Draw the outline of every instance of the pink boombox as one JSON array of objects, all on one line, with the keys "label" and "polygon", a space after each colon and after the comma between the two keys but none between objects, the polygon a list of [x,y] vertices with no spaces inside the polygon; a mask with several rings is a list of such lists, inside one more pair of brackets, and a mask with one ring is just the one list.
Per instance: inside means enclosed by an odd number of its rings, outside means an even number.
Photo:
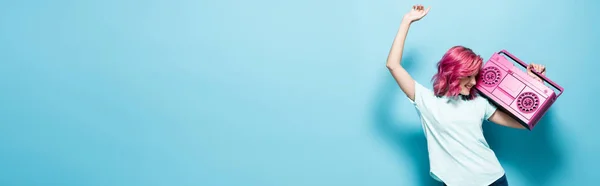
[{"label": "pink boombox", "polygon": [[529,130],[533,128],[559,96],[563,93],[564,89],[543,75],[533,70],[533,72],[554,87],[561,91],[557,96],[556,92],[530,76],[524,71],[515,66],[501,54],[505,54],[514,61],[518,62],[522,66],[527,68],[526,64],[505,50],[501,51],[493,54],[489,60],[483,66],[477,79],[476,90],[482,95],[505,111],[513,117]]}]

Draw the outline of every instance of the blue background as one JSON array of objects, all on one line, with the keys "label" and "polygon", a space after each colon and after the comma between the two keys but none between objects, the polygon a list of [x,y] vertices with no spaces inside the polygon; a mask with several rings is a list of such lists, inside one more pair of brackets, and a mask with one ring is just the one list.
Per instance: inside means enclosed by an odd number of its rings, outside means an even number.
[{"label": "blue background", "polygon": [[293,1],[258,0],[254,1],[113,0],[103,1],[22,1],[0,2],[0,185],[122,185],[126,186],[175,185],[283,185],[287,186],[346,185],[426,185],[434,183],[429,176],[425,140],[415,111],[395,83],[385,67],[385,61],[402,16],[414,4],[421,3],[432,8],[428,16],[412,25],[406,43],[404,64],[414,78],[428,86],[436,62],[449,47],[463,45],[472,48],[486,59],[494,52],[505,49],[526,61],[544,64],[548,69],[547,75],[566,90],[537,127],[532,132],[506,128],[485,122],[486,138],[504,166],[511,185],[588,185],[596,182],[600,142],[597,137],[600,127],[595,120],[598,105],[597,58],[600,40],[598,22],[600,4],[593,1],[441,1],[319,1],[315,0]]}]

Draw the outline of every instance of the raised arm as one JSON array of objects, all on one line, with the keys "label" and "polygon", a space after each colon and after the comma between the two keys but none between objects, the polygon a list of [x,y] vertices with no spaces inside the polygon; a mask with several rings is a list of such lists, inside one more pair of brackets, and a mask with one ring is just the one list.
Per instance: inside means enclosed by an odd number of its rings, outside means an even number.
[{"label": "raised arm", "polygon": [[419,20],[427,14],[430,8],[424,9],[423,5],[416,5],[412,7],[411,11],[404,15],[402,20],[398,31],[394,40],[388,56],[386,66],[401,89],[410,99],[414,101],[414,80],[406,70],[402,67],[401,62],[403,52],[404,48],[404,45],[409,28],[412,23]]}]

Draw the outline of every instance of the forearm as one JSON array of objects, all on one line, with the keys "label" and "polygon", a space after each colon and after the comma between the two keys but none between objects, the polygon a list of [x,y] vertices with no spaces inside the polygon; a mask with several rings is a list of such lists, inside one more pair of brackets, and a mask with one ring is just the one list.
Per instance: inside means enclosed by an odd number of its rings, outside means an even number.
[{"label": "forearm", "polygon": [[396,68],[401,67],[401,61],[403,53],[406,37],[408,33],[411,22],[411,21],[404,19],[403,19],[398,30],[389,53],[386,65],[390,70]]},{"label": "forearm", "polygon": [[386,65],[394,79],[400,87],[402,91],[406,94],[409,99],[414,100],[415,90],[414,80],[411,76],[401,65],[402,55],[405,41],[410,25],[414,22],[421,19],[428,13],[429,9],[424,9],[423,5],[415,5],[410,12],[404,15],[399,28],[392,44],[387,60]]},{"label": "forearm", "polygon": [[519,121],[518,121],[507,113],[501,110],[497,110],[490,118],[489,121],[493,122],[500,125],[513,128],[522,129],[527,129],[522,125],[521,125]]}]

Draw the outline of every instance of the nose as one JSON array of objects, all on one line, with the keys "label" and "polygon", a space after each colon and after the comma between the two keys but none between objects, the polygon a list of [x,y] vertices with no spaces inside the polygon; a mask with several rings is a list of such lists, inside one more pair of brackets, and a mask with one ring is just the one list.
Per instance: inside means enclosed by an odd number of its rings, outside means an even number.
[{"label": "nose", "polygon": [[477,82],[476,83],[476,78],[474,77],[472,77],[470,81],[470,83],[473,85],[471,86],[475,86]]}]

